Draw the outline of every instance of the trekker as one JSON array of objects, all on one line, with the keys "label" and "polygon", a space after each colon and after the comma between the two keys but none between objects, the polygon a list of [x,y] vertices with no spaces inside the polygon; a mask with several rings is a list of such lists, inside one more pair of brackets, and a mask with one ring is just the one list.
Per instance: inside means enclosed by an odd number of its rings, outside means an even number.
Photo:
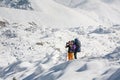
[{"label": "trekker", "polygon": [[74,53],[74,58],[77,59],[77,52],[81,52],[81,43],[78,38],[75,38],[74,41],[74,43],[76,47]]},{"label": "trekker", "polygon": [[74,58],[74,53],[76,46],[74,45],[74,41],[70,41],[66,43],[66,48],[68,48],[68,60],[73,60]]}]

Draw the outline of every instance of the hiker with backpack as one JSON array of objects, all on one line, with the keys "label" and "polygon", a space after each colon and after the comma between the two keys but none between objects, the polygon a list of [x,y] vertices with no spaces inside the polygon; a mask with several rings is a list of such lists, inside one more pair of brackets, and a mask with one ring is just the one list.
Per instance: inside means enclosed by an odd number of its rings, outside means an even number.
[{"label": "hiker with backpack", "polygon": [[74,58],[74,54],[76,46],[74,45],[74,41],[68,41],[66,44],[66,48],[68,48],[68,60],[73,60]]},{"label": "hiker with backpack", "polygon": [[77,59],[77,52],[81,52],[81,43],[78,38],[75,38],[74,40],[74,44],[76,47],[74,53],[74,58]]}]

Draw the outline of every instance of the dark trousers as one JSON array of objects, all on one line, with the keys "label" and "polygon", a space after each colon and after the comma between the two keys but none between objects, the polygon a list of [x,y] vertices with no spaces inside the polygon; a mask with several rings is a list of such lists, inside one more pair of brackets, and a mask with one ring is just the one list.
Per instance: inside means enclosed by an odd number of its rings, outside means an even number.
[{"label": "dark trousers", "polygon": [[74,58],[77,59],[77,52],[74,52]]}]

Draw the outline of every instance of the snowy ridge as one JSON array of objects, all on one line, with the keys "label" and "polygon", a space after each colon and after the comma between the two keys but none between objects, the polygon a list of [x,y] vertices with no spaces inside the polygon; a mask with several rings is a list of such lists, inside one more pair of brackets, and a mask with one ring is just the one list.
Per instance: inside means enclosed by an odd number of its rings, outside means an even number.
[{"label": "snowy ridge", "polygon": [[[112,67],[105,67],[108,66],[107,61],[104,61],[98,60],[86,62],[80,60],[78,61],[67,62],[56,66],[48,70],[50,70],[49,72],[51,73],[45,73],[47,74],[43,76],[39,76],[41,77],[35,80],[47,80],[45,79],[53,80],[67,80],[65,79],[74,80],[76,77],[76,79],[80,79],[93,80],[105,80],[109,79],[110,76],[111,78],[111,80],[119,80],[119,75],[117,76],[115,76],[115,74],[119,74],[120,73],[119,68],[118,66],[114,67],[110,66]],[[99,75],[101,77],[96,77]],[[105,71],[108,71],[109,70],[108,74],[107,72]],[[70,76],[74,76],[75,77],[70,77]],[[94,67],[97,66],[97,68]],[[107,73],[107,75],[105,74]]]}]

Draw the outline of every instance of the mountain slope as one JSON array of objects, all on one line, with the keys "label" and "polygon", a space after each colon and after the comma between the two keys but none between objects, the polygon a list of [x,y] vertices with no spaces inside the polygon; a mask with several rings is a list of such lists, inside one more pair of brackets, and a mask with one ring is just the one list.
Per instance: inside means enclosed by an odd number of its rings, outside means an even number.
[{"label": "mountain slope", "polygon": [[[17,22],[17,23],[20,22],[36,22],[38,24],[46,25],[46,22],[48,25],[46,26],[58,26],[63,27],[68,26],[72,27],[73,26],[96,26],[101,25],[110,26],[118,24],[120,24],[119,20],[120,15],[119,0],[112,1],[102,0],[98,1],[88,0],[66,0],[68,1],[64,0],[55,0],[56,2],[55,2],[52,0],[35,0],[33,1],[29,1],[30,5],[33,9],[32,11],[13,10],[9,9],[5,10],[1,8],[1,12],[2,12],[0,16],[1,16],[6,19],[9,19],[10,21]],[[18,19],[16,21],[14,17],[18,17]],[[63,4],[66,5],[66,6],[60,5],[59,3]],[[10,17],[6,14],[9,13],[10,16],[11,14],[11,17]],[[19,16],[21,16],[20,20],[19,17]],[[16,14],[15,16],[12,14]],[[25,4],[21,5],[24,6],[24,5]],[[66,7],[67,5],[69,7]],[[23,16],[24,18],[24,19],[22,18]],[[57,1],[58,3],[56,3]],[[6,5],[5,3],[4,5]],[[19,13],[20,11],[20,15]],[[5,14],[3,13],[7,13]],[[26,14],[28,15],[25,15]]]},{"label": "mountain slope", "polygon": [[[10,20],[10,21],[19,23],[22,22],[22,23],[24,22],[28,23],[26,22],[36,22],[38,24],[56,27],[58,26],[61,27],[71,26],[69,27],[76,26],[87,26],[92,25],[96,26],[99,25],[99,22],[97,22],[83,14],[81,14],[75,11],[61,5],[54,2],[55,1],[49,0],[34,0],[36,1],[31,1],[31,5],[32,5],[34,10],[32,11],[28,11],[18,10],[8,9],[2,8],[1,7],[0,12],[3,12],[0,15],[1,16],[6,19]],[[9,15],[6,14],[8,13]],[[17,20],[15,19],[18,18]],[[37,6],[34,6],[35,5]]]},{"label": "mountain slope", "polygon": [[106,26],[108,26],[116,24],[120,24],[120,19],[119,21],[120,17],[120,4],[119,6],[120,1],[118,0],[98,0],[100,1],[92,0],[54,0],[57,2],[71,8],[72,9],[73,9],[79,12],[80,13],[82,13],[86,15],[99,22],[101,22],[101,24],[106,24]]}]

